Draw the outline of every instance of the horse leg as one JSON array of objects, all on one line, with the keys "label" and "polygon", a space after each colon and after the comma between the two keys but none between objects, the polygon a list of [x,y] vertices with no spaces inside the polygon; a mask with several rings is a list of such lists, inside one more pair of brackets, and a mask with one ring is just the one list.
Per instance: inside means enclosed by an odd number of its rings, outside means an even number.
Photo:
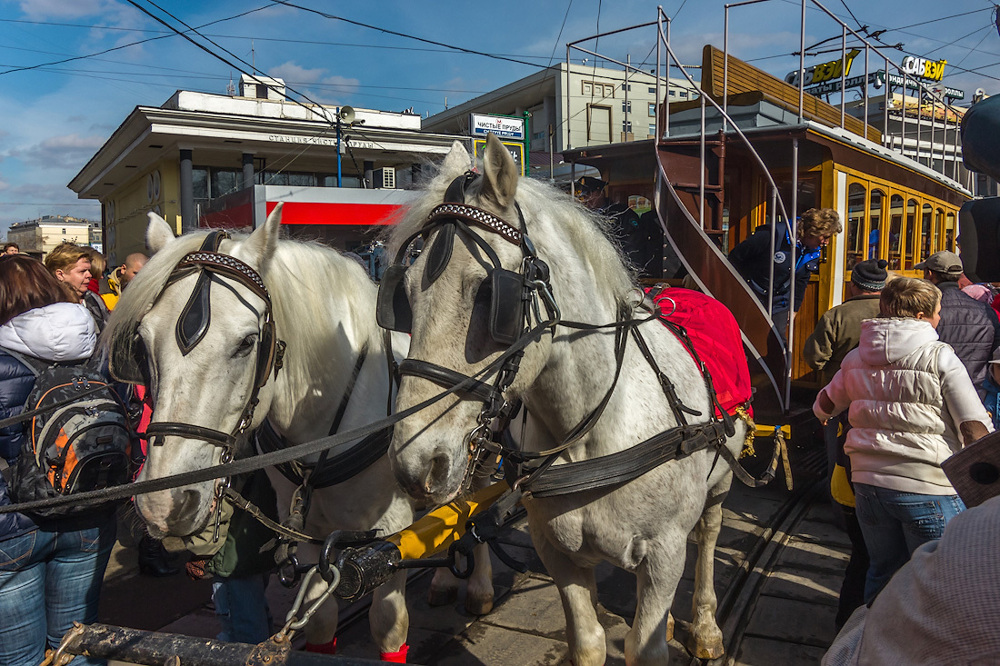
[{"label": "horse leg", "polygon": [[429,588],[427,602],[432,607],[449,605],[457,599],[459,579],[452,574],[448,569],[440,568],[435,571]]},{"label": "horse leg", "polygon": [[[494,596],[492,563],[488,545],[480,544],[474,550],[474,570],[467,582],[465,608],[469,614],[477,616],[488,614],[493,608]],[[460,580],[447,569],[441,568],[436,571],[432,580],[428,594],[428,605],[433,606],[444,606],[456,601]]]},{"label": "horse leg", "polygon": [[710,491],[704,510],[695,531],[698,547],[692,608],[692,623],[686,646],[695,657],[701,659],[716,659],[724,654],[723,635],[716,620],[717,600],[714,583],[715,548],[722,524],[722,504],[728,492],[732,476],[730,475]]},{"label": "horse leg", "polygon": [[560,594],[567,623],[568,659],[575,666],[601,666],[606,662],[606,643],[605,632],[597,617],[595,604],[596,584],[593,569],[578,566],[564,553],[551,545],[546,539],[535,539],[537,553],[554,581]]},{"label": "horse leg", "polygon": [[663,540],[659,548],[654,544],[636,571],[637,581],[637,606],[634,622],[625,639],[625,656],[627,666],[641,666],[669,663],[669,650],[667,642],[667,629],[669,613],[677,585],[683,572],[685,557],[686,539]]},{"label": "horse leg", "polygon": [[380,660],[389,662],[405,663],[408,649],[406,642],[408,630],[408,613],[405,600],[406,571],[400,571],[394,575],[390,581],[377,588],[374,592],[369,617],[372,636],[380,651]]},{"label": "horse leg", "polygon": [[[338,622],[339,609],[336,597],[330,596],[306,625],[304,632],[306,640],[306,651],[327,654],[334,654],[336,647],[336,633]],[[317,577],[310,585],[303,601],[302,612],[311,607],[327,588],[327,583],[321,579]]]}]

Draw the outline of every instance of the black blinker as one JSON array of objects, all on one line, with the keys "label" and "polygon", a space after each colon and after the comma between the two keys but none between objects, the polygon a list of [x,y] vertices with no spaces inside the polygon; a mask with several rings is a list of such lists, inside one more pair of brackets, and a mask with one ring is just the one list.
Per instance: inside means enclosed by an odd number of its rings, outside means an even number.
[{"label": "black blinker", "polygon": [[429,250],[427,256],[426,277],[430,283],[436,282],[449,263],[453,250],[456,225],[451,222],[445,222],[439,229],[435,237],[433,244]]},{"label": "black blinker", "polygon": [[210,326],[211,316],[210,294],[211,278],[210,274],[206,272],[201,272],[191,296],[181,313],[176,326],[176,336],[179,347],[183,355],[187,355],[203,338]]},{"label": "black blinker", "polygon": [[490,274],[492,297],[489,318],[489,328],[492,338],[499,344],[511,346],[519,339],[523,322],[523,278],[519,273],[496,267]]},{"label": "black blinker", "polygon": [[376,306],[376,317],[378,325],[388,330],[409,333],[412,329],[412,313],[405,289],[404,281],[407,267],[399,263],[395,263],[386,268],[381,279]]}]

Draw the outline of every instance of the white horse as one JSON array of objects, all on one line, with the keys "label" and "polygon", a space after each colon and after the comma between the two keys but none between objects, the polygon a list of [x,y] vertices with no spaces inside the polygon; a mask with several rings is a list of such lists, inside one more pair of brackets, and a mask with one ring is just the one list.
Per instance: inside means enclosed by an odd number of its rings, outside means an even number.
[{"label": "white horse", "polygon": [[[280,205],[252,235],[222,242],[219,252],[235,257],[259,273],[270,293],[277,336],[287,343],[282,369],[261,388],[248,432],[268,419],[276,432],[295,444],[327,436],[363,349],[367,351],[341,422],[341,432],[384,418],[391,388],[382,334],[374,319],[375,287],[358,263],[322,246],[279,239]],[[175,327],[198,279],[197,273],[167,282],[179,261],[202,244],[207,234],[195,233],[176,238],[165,221],[151,213],[146,242],[155,254],[123,293],[104,335],[110,345],[127,344],[137,327],[148,355],[155,402],[153,423],[180,422],[233,433],[251,396],[262,329],[263,300],[249,288],[228,276],[215,274],[210,291],[211,320],[203,338],[185,356],[175,338]],[[359,530],[377,528],[390,535],[413,522],[412,504],[395,482],[385,455],[347,482],[314,491],[304,531],[321,539],[336,529]],[[139,496],[136,505],[154,535],[191,535],[210,525],[217,482],[211,481]],[[153,479],[219,464],[222,447],[191,436],[165,436],[159,445],[151,446],[140,480]],[[406,641],[409,621],[404,597],[405,574],[401,572],[375,592],[369,619],[375,643],[383,654],[399,652]],[[307,642],[315,646],[330,645],[337,627],[337,600],[329,599],[304,630]],[[281,515],[287,517],[293,484],[271,467],[267,471],[278,496]],[[408,337],[396,334],[391,343],[398,361],[407,352]],[[317,548],[302,544],[299,556],[306,562],[318,560]],[[307,595],[307,604],[318,596],[326,585],[318,580]],[[242,437],[240,454],[249,454],[249,444]]]},{"label": "white horse", "polygon": [[[554,497],[525,499],[534,546],[560,591],[568,625],[569,659],[577,666],[603,665],[606,654],[605,633],[596,615],[594,566],[603,560],[637,574],[637,611],[624,647],[629,665],[667,663],[671,603],[684,567],[687,535],[694,530],[700,540],[689,647],[702,659],[722,656],[722,634],[715,619],[714,550],[722,519],[721,503],[733,474],[711,447],[667,463],[624,485]],[[568,197],[540,181],[521,179],[507,150],[492,136],[485,151],[483,176],[467,184],[465,200],[519,228],[517,202],[525,218],[527,235],[551,270],[551,289],[564,319],[605,325],[636,304],[634,280],[600,221]],[[444,234],[438,229],[430,232],[421,255],[407,271],[403,284],[412,309],[412,335],[409,358],[429,362],[468,376],[478,373],[504,351],[487,333],[486,310],[477,295],[486,274],[484,252],[464,235],[457,235],[449,264],[431,278],[426,271]],[[521,398],[532,416],[523,449],[536,452],[554,447],[602,401],[615,375],[614,333],[608,329],[590,332],[558,327],[527,348],[506,398]],[[397,425],[389,454],[397,479],[416,499],[445,502],[459,490],[469,463],[468,435],[476,428],[482,403],[451,396]],[[556,465],[608,455],[628,448],[677,424],[654,372],[631,340],[625,352],[621,376],[605,411],[591,431],[562,455]],[[672,379],[684,404],[701,413],[691,421],[706,422],[713,408],[703,379],[685,348],[667,328],[654,321],[639,327],[660,369]],[[393,232],[389,243],[396,248],[424,225],[432,208],[442,203],[447,186],[470,167],[471,156],[457,141],[426,193]],[[439,385],[421,376],[403,376],[396,407],[403,410],[442,390]],[[522,250],[500,236],[476,226],[472,227],[494,251],[506,270],[521,271]],[[738,456],[746,425],[737,421],[736,433],[724,445]]]}]

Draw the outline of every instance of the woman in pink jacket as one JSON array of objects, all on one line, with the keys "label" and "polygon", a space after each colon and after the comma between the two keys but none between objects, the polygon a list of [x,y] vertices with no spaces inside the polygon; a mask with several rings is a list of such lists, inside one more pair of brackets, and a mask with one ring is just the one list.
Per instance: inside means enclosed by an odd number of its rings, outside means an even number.
[{"label": "woman in pink jacket", "polygon": [[865,600],[869,603],[920,544],[940,537],[947,522],[965,508],[939,464],[956,451],[986,435],[993,427],[965,368],[950,346],[939,341],[935,328],[940,320],[941,293],[933,284],[917,279],[899,278],[889,283],[880,295],[880,318],[863,321],[860,346],[847,355],[835,377],[818,395],[812,410],[822,422],[847,409],[851,426],[845,446],[851,462],[857,514],[871,559],[865,586]]}]

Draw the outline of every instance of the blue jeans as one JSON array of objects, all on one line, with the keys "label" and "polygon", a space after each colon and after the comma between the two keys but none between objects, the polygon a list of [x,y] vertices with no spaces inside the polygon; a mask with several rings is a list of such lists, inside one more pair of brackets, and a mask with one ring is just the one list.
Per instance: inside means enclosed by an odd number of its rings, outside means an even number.
[{"label": "blue jeans", "polygon": [[[115,522],[112,515],[103,525],[87,529],[61,532],[37,529],[22,535],[0,541],[0,660],[4,666],[36,666],[43,658],[46,646],[57,648],[64,634],[72,628],[73,621],[92,624],[98,620],[99,592],[115,538]],[[86,664],[102,664],[104,660],[92,660],[78,657],[71,662],[74,666]]]},{"label": "blue jeans", "polygon": [[870,563],[865,584],[865,602],[870,603],[895,572],[907,562],[915,549],[924,543],[940,538],[947,523],[966,507],[957,495],[928,495],[903,492],[859,483],[855,483],[856,511],[870,559]]},{"label": "blue jeans", "polygon": [[272,620],[265,593],[269,577],[268,573],[247,576],[217,577],[213,583],[213,600],[218,618],[222,626],[222,630],[217,637],[220,641],[255,644],[265,641],[272,635]]}]

